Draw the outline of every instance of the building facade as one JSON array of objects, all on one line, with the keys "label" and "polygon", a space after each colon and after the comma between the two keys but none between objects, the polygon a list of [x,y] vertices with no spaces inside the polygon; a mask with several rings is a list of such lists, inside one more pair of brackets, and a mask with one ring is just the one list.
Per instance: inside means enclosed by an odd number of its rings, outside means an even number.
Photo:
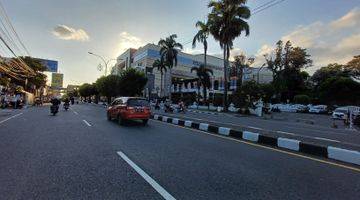
[{"label": "building facade", "polygon": [[[147,74],[149,81],[146,87],[146,94],[154,96],[169,96],[170,93],[189,92],[196,92],[198,87],[196,81],[197,77],[195,72],[191,73],[191,67],[197,67],[204,63],[204,54],[199,54],[195,55],[179,52],[178,57],[178,64],[173,68],[166,71],[163,76],[163,82],[161,85],[161,74],[157,69],[153,69],[152,65],[156,59],[160,59],[160,46],[153,44],[148,44],[138,49],[129,49],[119,56],[117,62],[112,71],[113,74],[119,74],[124,69],[131,67],[143,71]],[[224,88],[223,79],[223,66],[224,64],[223,59],[213,56],[207,54],[207,67],[213,70],[213,75],[211,78],[211,87],[208,92],[215,93],[222,93]],[[236,78],[232,77],[229,82],[230,86],[230,90],[236,89]],[[263,70],[261,70],[261,81],[266,83],[267,79],[263,74]],[[249,79],[247,77],[245,81]]]}]

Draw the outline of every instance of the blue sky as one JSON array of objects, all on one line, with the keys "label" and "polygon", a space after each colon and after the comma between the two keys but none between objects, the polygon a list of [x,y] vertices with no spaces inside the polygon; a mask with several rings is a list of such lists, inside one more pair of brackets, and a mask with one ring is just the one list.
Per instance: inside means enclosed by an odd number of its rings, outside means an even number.
[{"label": "blue sky", "polygon": [[[208,11],[207,0],[111,0],[104,1],[90,0],[33,0],[29,1],[21,0],[1,0],[18,33],[29,50],[32,56],[58,60],[60,72],[65,74],[65,84],[79,84],[85,82],[92,82],[104,73],[97,70],[97,66],[100,62],[97,58],[87,54],[88,50],[109,58],[114,58],[126,48],[131,46],[136,48],[147,43],[156,43],[161,38],[173,33],[177,33],[179,42],[187,42],[191,40],[196,31],[194,25],[197,20],[204,20]],[[307,69],[310,73],[326,63],[333,62],[344,63],[356,54],[360,54],[360,0],[286,0],[279,4],[255,15],[249,20],[251,32],[249,37],[240,37],[235,41],[232,55],[242,52],[257,58],[256,64],[262,64],[262,54],[269,53],[275,42],[280,39],[290,39],[294,44],[308,49],[314,60],[314,67]],[[210,39],[209,50],[210,54],[220,54],[221,50],[214,40]],[[248,6],[252,9],[269,1],[270,0],[248,1]],[[191,44],[186,44],[185,52],[200,53],[202,48],[200,44],[196,50],[191,49]],[[2,55],[8,52],[0,51]]]}]

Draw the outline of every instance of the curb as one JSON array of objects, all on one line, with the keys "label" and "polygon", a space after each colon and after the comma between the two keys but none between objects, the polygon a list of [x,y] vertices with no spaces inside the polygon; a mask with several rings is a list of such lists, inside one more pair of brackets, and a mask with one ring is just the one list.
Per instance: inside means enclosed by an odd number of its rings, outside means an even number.
[{"label": "curb", "polygon": [[156,115],[151,115],[151,119],[173,124],[198,130],[205,131],[209,133],[214,134],[225,136],[237,139],[261,144],[288,150],[295,151],[307,154],[326,158],[353,164],[360,165],[360,152],[358,151],[339,148],[337,147],[312,144],[288,138],[263,135],[262,134],[248,131],[242,131],[236,130],[226,127],[222,127],[216,126],[206,123],[199,123],[188,120],[183,120],[166,116],[159,115],[155,114]]}]

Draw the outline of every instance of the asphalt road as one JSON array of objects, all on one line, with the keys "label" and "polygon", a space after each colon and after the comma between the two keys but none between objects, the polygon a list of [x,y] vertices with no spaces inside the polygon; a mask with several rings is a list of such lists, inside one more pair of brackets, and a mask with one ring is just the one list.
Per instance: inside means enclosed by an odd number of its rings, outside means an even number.
[{"label": "asphalt road", "polygon": [[332,162],[285,152],[214,136],[205,133],[155,121],[150,121],[148,126],[144,127],[135,122],[123,126],[107,121],[104,108],[88,105],[74,105],[70,111],[61,111],[57,117],[49,116],[48,107],[23,109],[21,114],[0,123],[0,199],[162,199],[163,197],[181,199],[358,199],[360,195],[360,169]]},{"label": "asphalt road", "polygon": [[[267,119],[251,116],[242,116],[234,114],[222,113],[215,115],[203,113],[197,113],[188,111],[186,114],[178,113],[164,113],[162,109],[155,113],[163,114],[175,117],[184,118],[196,121],[204,121],[217,124],[221,126],[230,127],[237,129],[259,132],[269,133],[286,137],[294,137],[294,139],[316,143],[320,143],[325,145],[330,144],[336,146],[360,150],[360,131],[353,130],[337,129],[316,124],[309,124],[302,122],[295,122],[295,120]],[[319,116],[320,118],[324,116]]]}]

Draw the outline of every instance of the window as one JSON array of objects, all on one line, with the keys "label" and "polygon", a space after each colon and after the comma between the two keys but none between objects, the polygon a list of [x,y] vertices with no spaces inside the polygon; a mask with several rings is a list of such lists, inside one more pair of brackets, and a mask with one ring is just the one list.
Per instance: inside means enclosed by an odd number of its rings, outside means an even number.
[{"label": "window", "polygon": [[149,102],[147,100],[140,98],[132,98],[128,100],[127,103],[128,106],[149,106]]}]

